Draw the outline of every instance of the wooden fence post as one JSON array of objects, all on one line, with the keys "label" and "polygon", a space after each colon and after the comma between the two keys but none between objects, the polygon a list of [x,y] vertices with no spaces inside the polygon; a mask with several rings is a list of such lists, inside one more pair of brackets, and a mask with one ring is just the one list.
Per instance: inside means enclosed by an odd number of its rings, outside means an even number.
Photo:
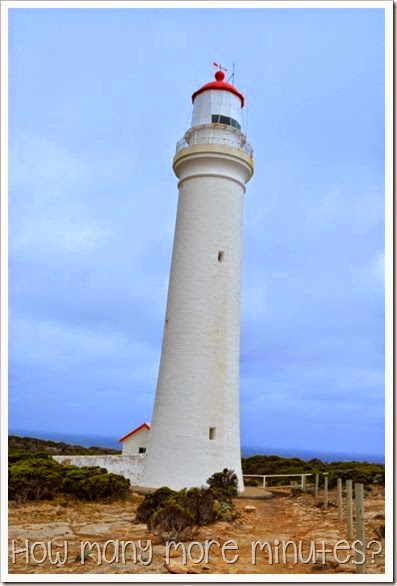
[{"label": "wooden fence post", "polygon": [[306,475],[304,474],[302,474],[301,481],[301,488],[303,492],[306,492]]},{"label": "wooden fence post", "polygon": [[342,522],[342,479],[338,477],[337,482],[337,493],[338,511],[338,520]]},{"label": "wooden fence post", "polygon": [[315,488],[314,495],[317,499],[318,496],[319,482],[319,474],[316,474],[315,477]]},{"label": "wooden fence post", "polygon": [[324,503],[323,507],[325,511],[328,507],[328,473],[324,473]]},{"label": "wooden fence post", "polygon": [[356,539],[361,543],[356,543],[356,548],[358,551],[356,558],[357,563],[355,567],[356,573],[363,574],[365,573],[365,541],[364,518],[364,485],[360,483],[355,483],[355,494],[356,516]]},{"label": "wooden fence post", "polygon": [[347,526],[347,540],[353,540],[353,481],[348,479],[346,482],[346,504]]}]

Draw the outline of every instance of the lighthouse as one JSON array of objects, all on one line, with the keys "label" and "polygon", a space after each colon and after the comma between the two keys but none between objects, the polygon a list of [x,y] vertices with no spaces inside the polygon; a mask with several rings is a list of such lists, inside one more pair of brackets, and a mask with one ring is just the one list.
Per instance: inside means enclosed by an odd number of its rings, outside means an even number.
[{"label": "lighthouse", "polygon": [[142,486],[157,488],[165,485],[177,490],[184,487],[203,486],[211,475],[226,468],[234,470],[238,477],[239,490],[243,489],[241,462],[239,421],[239,361],[242,224],[245,185],[253,175],[253,161],[252,150],[242,130],[242,116],[244,97],[234,86],[226,82],[222,68],[215,72],[215,79],[199,88],[192,96],[193,108],[191,126],[177,145],[172,167],[178,179],[179,195],[159,372],[145,466],[140,482]]}]

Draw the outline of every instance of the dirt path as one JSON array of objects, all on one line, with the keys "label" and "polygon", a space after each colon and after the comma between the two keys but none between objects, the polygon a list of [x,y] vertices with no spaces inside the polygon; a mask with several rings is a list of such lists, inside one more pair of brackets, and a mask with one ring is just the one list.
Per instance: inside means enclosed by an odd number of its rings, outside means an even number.
[{"label": "dirt path", "polygon": [[[337,510],[331,505],[337,501],[331,490],[329,510],[325,511],[317,507],[313,496],[305,494],[295,497],[279,495],[266,500],[237,499],[236,506],[241,516],[233,523],[220,522],[201,529],[195,538],[196,543],[190,546],[190,562],[188,553],[189,541],[175,550],[171,548],[171,556],[167,563],[166,548],[151,535],[144,524],[134,524],[135,511],[143,496],[131,495],[126,501],[109,504],[58,501],[37,503],[18,507],[10,505],[9,524],[10,573],[58,574],[83,573],[115,574],[146,573],[230,573],[253,574],[352,573],[356,570],[351,560],[347,563],[337,563],[354,552],[340,548],[335,551],[334,546],[346,537],[345,521],[338,523]],[[384,522],[384,489],[376,485],[365,497],[366,540],[376,539],[384,548],[384,540],[379,538],[377,533]],[[368,551],[366,573],[384,573],[384,554],[375,555]],[[85,540],[99,544],[83,563],[76,559]],[[12,553],[28,545],[28,552],[16,553],[13,564]],[[187,564],[183,563],[182,548],[187,552]],[[54,558],[56,551],[62,556],[58,564]],[[328,552],[322,554],[323,542]],[[122,547],[126,547],[124,560],[122,554]],[[54,564],[49,558],[50,547]]]}]

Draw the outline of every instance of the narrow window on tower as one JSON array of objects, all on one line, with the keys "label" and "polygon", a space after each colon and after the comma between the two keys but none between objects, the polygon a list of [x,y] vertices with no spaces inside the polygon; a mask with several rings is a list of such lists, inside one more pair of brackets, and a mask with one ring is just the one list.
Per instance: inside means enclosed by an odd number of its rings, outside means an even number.
[{"label": "narrow window on tower", "polygon": [[223,262],[224,258],[224,251],[218,251],[218,262]]},{"label": "narrow window on tower", "polygon": [[146,453],[146,448],[144,447],[139,447],[139,454],[143,454]]},{"label": "narrow window on tower", "polygon": [[216,432],[216,428],[214,427],[209,427],[209,438],[210,440],[214,440],[215,438]]}]

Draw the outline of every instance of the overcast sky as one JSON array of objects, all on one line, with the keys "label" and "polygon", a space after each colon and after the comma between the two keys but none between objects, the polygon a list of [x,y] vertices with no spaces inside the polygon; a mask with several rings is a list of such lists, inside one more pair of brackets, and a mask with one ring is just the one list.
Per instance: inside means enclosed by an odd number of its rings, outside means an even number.
[{"label": "overcast sky", "polygon": [[181,9],[10,9],[9,15],[9,426],[14,429],[121,437],[143,421],[150,421],[158,370],[177,202],[177,181],[171,166],[176,143],[190,125],[191,93],[213,77],[213,60],[236,69],[235,85],[246,95],[247,138],[254,148],[255,172],[245,195],[241,331],[241,428],[243,445],[382,454],[384,445],[384,9]]}]

